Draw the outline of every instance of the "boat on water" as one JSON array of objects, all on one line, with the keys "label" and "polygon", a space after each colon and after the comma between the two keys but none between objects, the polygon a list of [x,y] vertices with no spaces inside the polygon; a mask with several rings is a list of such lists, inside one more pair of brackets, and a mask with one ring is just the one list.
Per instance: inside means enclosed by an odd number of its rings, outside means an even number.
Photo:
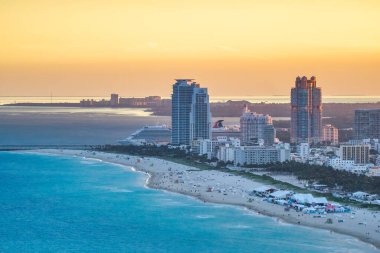
[{"label": "boat on water", "polygon": [[[133,133],[125,139],[119,141],[120,144],[125,145],[135,145],[139,146],[144,145],[168,145],[171,141],[172,129],[164,125],[152,125],[150,126],[145,126]],[[240,131],[239,127],[235,126],[223,126],[223,120],[218,120],[214,125],[212,129],[212,137],[217,138],[218,136],[235,137],[240,137]]]},{"label": "boat on water", "polygon": [[171,139],[172,130],[165,125],[155,125],[151,126],[145,126],[142,128],[133,133],[125,139],[119,141],[120,144],[125,145],[138,145],[136,146],[145,145],[165,145],[170,143]]},{"label": "boat on water", "polygon": [[223,123],[224,120],[220,120],[216,121],[211,130],[212,134],[212,138],[215,139],[220,136],[239,138],[240,138],[240,130],[239,126],[224,126]]}]

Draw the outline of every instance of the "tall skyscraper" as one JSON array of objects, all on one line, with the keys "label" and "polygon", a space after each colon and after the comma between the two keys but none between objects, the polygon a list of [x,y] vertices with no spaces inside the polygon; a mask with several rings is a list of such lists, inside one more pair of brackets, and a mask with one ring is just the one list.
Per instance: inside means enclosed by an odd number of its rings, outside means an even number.
[{"label": "tall skyscraper", "polygon": [[242,116],[240,118],[241,142],[245,145],[256,142],[260,139],[264,141],[264,145],[269,146],[274,144],[275,130],[273,125],[271,116],[267,115],[259,114],[250,111],[245,104]]},{"label": "tall skyscraper", "polygon": [[209,99],[207,88],[200,88],[200,85],[191,79],[176,79],[176,83],[173,85],[172,104],[172,145],[190,145],[193,140],[201,138],[204,139],[211,139],[211,117]]},{"label": "tall skyscraper", "polygon": [[354,133],[354,138],[358,140],[365,139],[380,139],[380,109],[358,109],[360,110],[355,110]]},{"label": "tall skyscraper", "polygon": [[304,142],[311,143],[317,143],[321,141],[322,125],[322,101],[321,88],[316,86],[316,79],[313,75],[309,81],[304,75],[303,78],[297,77],[295,83],[295,88],[291,88],[291,142],[296,143],[300,143]]}]

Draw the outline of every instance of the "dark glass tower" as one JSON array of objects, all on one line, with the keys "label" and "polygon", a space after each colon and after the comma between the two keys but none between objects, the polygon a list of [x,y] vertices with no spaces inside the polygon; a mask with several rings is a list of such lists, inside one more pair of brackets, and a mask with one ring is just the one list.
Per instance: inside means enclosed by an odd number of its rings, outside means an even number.
[{"label": "dark glass tower", "polygon": [[359,110],[355,110],[354,133],[354,138],[358,140],[370,138],[371,139],[380,139],[380,109],[357,109]]},{"label": "dark glass tower", "polygon": [[321,88],[316,86],[316,79],[313,75],[309,81],[304,75],[303,78],[297,77],[295,83],[295,88],[291,88],[291,143],[300,143],[304,142],[311,143],[317,143],[321,141],[322,127],[322,101]]},{"label": "dark glass tower", "polygon": [[191,145],[192,140],[200,138],[206,139],[210,139],[211,135],[211,119],[209,99],[207,88],[200,88],[200,85],[191,79],[176,79],[176,83],[173,85],[172,104],[172,145]]}]

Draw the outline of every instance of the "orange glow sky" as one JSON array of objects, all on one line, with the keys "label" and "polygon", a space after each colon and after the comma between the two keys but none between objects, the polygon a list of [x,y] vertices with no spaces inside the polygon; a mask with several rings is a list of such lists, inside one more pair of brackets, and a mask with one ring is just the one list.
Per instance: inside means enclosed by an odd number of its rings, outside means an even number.
[{"label": "orange glow sky", "polygon": [[201,85],[209,88],[211,96],[226,96],[287,95],[297,75],[317,76],[318,83],[323,89],[324,95],[380,95],[380,1],[370,1],[305,1],[264,1],[244,0],[226,1],[194,0],[190,1],[170,0],[110,0],[106,1],[92,0],[0,0],[0,96],[34,95],[79,96],[102,96],[114,92],[127,96],[161,95],[169,96],[174,78],[195,78]]}]

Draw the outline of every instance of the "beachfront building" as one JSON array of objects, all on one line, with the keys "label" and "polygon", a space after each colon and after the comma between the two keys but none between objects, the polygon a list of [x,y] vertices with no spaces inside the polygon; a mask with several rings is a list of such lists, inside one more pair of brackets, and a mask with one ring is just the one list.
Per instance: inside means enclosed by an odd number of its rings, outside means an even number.
[{"label": "beachfront building", "polygon": [[359,110],[355,110],[354,129],[354,138],[358,140],[365,139],[380,139],[380,109],[357,109]]},{"label": "beachfront building", "polygon": [[218,147],[216,155],[217,159],[224,162],[232,162],[235,160],[235,156],[236,150],[237,149],[241,146],[240,139],[238,138],[229,138],[229,141],[227,142],[221,143]]},{"label": "beachfront building", "polygon": [[282,143],[275,146],[268,147],[262,146],[243,146],[236,148],[235,152],[235,156],[234,165],[243,165],[258,164],[256,165],[265,164],[279,162],[284,162],[290,159],[290,148],[289,144],[282,144]]},{"label": "beachfront building", "polygon": [[303,78],[297,77],[295,83],[295,87],[291,89],[291,143],[300,143],[304,142],[311,143],[317,143],[321,141],[322,127],[322,101],[321,88],[316,86],[316,79],[313,75],[309,81],[304,75]]},{"label": "beachfront building", "polygon": [[251,112],[245,104],[242,116],[240,118],[240,122],[241,140],[244,145],[248,145],[258,143],[261,139],[265,146],[270,146],[274,144],[275,134],[275,129],[272,122],[272,117],[268,115],[259,114]]},{"label": "beachfront building", "polygon": [[362,174],[367,173],[373,166],[374,165],[369,163],[367,164],[356,164],[354,160],[341,160],[343,159],[336,157],[338,158],[332,158],[327,161],[326,165],[338,170],[344,170],[349,171],[353,173]]},{"label": "beachfront building", "polygon": [[219,143],[215,140],[207,139],[203,140],[200,140],[199,153],[199,155],[208,155],[206,156],[210,159],[215,156],[214,155],[216,148],[216,147],[218,144]]},{"label": "beachfront building", "polygon": [[328,125],[324,125],[322,131],[322,141],[325,142],[332,143],[330,144],[335,145],[339,144],[339,139],[338,141],[339,136],[339,133],[338,128],[330,124],[326,124]]},{"label": "beachfront building", "polygon": [[350,160],[354,161],[355,164],[368,164],[369,162],[370,147],[372,147],[368,144],[345,144],[340,146],[340,150],[339,153],[340,159],[345,160]]},{"label": "beachfront building", "polygon": [[211,139],[211,117],[209,99],[207,88],[200,88],[200,85],[191,79],[176,79],[176,83],[173,85],[172,102],[172,145],[191,145],[193,140],[198,139]]},{"label": "beachfront building", "polygon": [[[197,154],[201,156],[203,155],[207,155],[207,158],[210,159],[214,158],[218,156],[218,152],[221,147],[228,147],[233,148],[240,147],[240,139],[236,138],[229,138],[225,136],[219,136],[215,139],[197,139],[192,141],[191,149],[192,153]],[[220,160],[224,161],[227,159],[222,159]]]},{"label": "beachfront building", "polygon": [[236,147],[229,145],[231,144],[225,144],[227,145],[220,146],[217,152],[217,158],[219,161],[228,162],[234,162],[235,158],[235,155]]}]

